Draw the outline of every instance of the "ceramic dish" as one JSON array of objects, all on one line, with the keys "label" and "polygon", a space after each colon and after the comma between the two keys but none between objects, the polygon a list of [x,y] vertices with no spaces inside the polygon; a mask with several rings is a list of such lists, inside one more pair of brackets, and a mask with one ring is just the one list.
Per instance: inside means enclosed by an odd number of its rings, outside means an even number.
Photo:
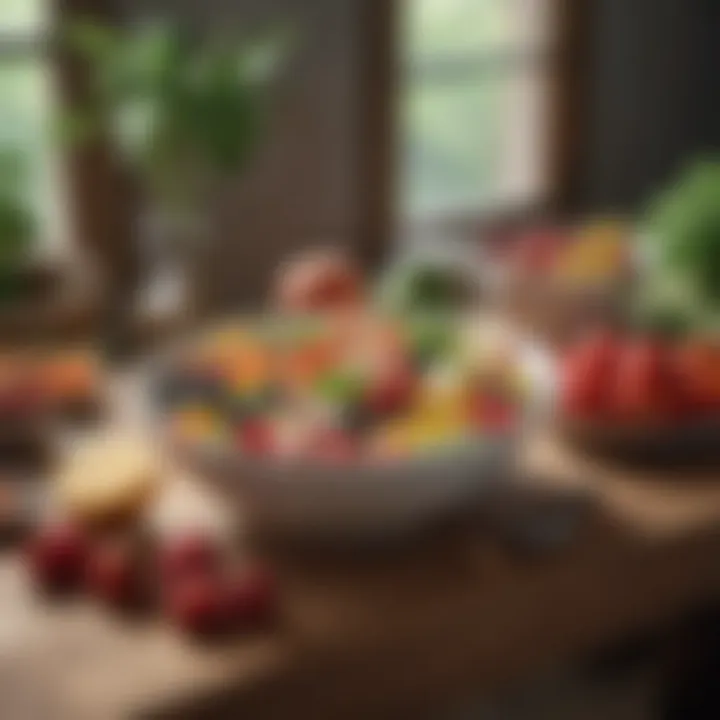
[{"label": "ceramic dish", "polygon": [[[197,471],[261,531],[288,536],[376,539],[407,532],[441,518],[481,496],[484,489],[506,477],[513,466],[516,448],[527,428],[544,410],[552,393],[554,370],[550,357],[541,349],[512,335],[518,362],[530,388],[520,420],[511,431],[472,438],[407,456],[381,459],[360,457],[349,462],[329,463],[313,457],[252,456],[222,444],[182,442],[174,432],[167,413],[157,412],[157,424],[163,437],[179,458]],[[157,363],[150,377],[154,383],[182,350],[176,351]]]}]

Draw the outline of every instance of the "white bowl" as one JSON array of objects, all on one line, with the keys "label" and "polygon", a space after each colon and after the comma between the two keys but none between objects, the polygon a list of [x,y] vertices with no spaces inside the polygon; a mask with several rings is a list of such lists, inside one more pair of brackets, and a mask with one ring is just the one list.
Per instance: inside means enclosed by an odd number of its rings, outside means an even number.
[{"label": "white bowl", "polygon": [[238,454],[230,455],[188,448],[178,449],[180,455],[229,501],[236,504],[252,525],[263,533],[295,537],[318,538],[375,539],[409,532],[448,515],[474,500],[482,489],[506,476],[512,465],[516,438],[504,438],[386,464],[331,464],[298,460],[254,459]]},{"label": "white bowl", "polygon": [[250,523],[264,533],[296,537],[371,540],[410,532],[452,513],[480,499],[484,490],[508,477],[513,469],[517,447],[527,429],[546,410],[553,393],[554,365],[549,355],[534,345],[519,340],[520,360],[532,382],[533,392],[523,421],[515,431],[504,436],[484,437],[403,459],[336,464],[310,459],[273,457],[255,458],[227,449],[174,443],[167,430],[162,431],[178,458],[196,471],[242,513]]}]

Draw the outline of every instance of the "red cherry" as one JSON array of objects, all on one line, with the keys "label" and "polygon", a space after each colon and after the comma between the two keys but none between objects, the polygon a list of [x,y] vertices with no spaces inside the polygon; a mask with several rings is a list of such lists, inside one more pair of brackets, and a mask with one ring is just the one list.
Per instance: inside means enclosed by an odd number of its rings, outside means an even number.
[{"label": "red cherry", "polygon": [[79,528],[66,524],[58,524],[41,528],[29,544],[27,556],[28,567],[35,582],[40,586],[49,590],[70,590],[78,587],[83,577],[88,554],[88,544],[86,538]]},{"label": "red cherry", "polygon": [[116,543],[104,543],[95,548],[90,557],[86,572],[86,585],[89,591],[99,599],[111,605],[117,606],[128,607],[140,602],[143,598],[145,588],[140,558],[136,549],[129,543]]},{"label": "red cherry", "polygon": [[190,576],[214,574],[220,566],[220,553],[215,541],[206,535],[198,533],[190,533],[169,540],[160,548],[159,559],[160,568],[163,581],[169,584]]},{"label": "red cherry", "polygon": [[267,422],[259,419],[251,419],[242,423],[237,433],[237,442],[243,452],[253,456],[260,456],[270,454],[274,447],[274,440],[271,427]]},{"label": "red cherry", "polygon": [[274,576],[267,570],[261,567],[245,568],[229,579],[226,590],[226,600],[229,618],[234,628],[241,630],[254,630],[268,625],[275,617],[277,613],[277,585]]},{"label": "red cherry", "polygon": [[205,574],[186,577],[169,590],[166,610],[170,619],[182,629],[192,634],[201,635],[215,634],[224,630],[228,627],[228,617],[226,597],[226,586],[219,574]]}]

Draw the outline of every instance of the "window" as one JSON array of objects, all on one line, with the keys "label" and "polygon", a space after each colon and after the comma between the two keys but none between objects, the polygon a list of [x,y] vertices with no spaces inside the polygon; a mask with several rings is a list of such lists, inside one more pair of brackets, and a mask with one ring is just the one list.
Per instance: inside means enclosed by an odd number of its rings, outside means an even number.
[{"label": "window", "polygon": [[547,127],[546,109],[549,51],[552,41],[551,0],[402,0],[401,82],[399,184],[400,216],[404,224],[455,216],[478,216],[488,209],[525,206],[543,198],[547,174],[545,160]]},{"label": "window", "polygon": [[12,151],[13,159],[19,164],[22,171],[18,176],[23,191],[35,213],[40,251],[54,253],[64,245],[65,234],[60,197],[59,166],[53,143],[53,91],[51,73],[47,53],[50,12],[50,0],[0,0],[0,149]]}]

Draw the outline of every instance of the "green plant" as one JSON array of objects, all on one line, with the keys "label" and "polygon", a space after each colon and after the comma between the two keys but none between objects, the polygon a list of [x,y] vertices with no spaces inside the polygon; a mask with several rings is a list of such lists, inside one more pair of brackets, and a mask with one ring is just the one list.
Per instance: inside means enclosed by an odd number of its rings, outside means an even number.
[{"label": "green plant", "polygon": [[22,184],[20,180],[25,170],[21,154],[12,147],[0,148],[0,302],[15,298],[20,285],[21,275],[30,254],[35,236],[35,219],[33,213],[19,189]]},{"label": "green plant", "polygon": [[288,33],[269,33],[259,38],[205,37],[194,35],[171,23],[159,22],[128,28],[77,20],[68,29],[68,43],[87,63],[91,76],[86,100],[65,119],[65,134],[72,142],[85,141],[107,131],[123,156],[137,171],[155,197],[178,207],[198,202],[204,189],[215,180],[237,172],[247,163],[265,125],[268,90],[288,46]]}]

